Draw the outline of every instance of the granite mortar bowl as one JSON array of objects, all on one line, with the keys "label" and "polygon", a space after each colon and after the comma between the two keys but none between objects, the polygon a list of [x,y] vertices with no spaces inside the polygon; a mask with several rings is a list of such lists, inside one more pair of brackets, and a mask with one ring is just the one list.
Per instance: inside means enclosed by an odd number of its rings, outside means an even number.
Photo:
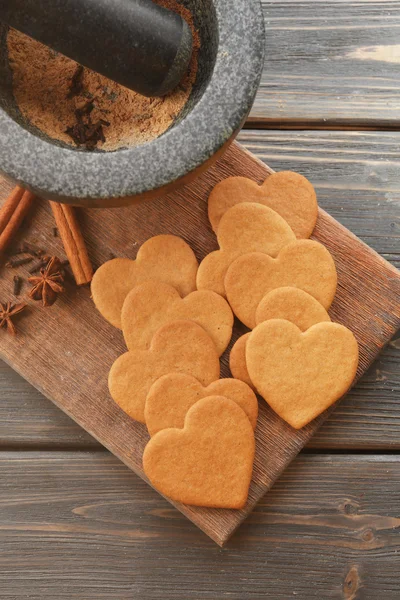
[{"label": "granite mortar bowl", "polygon": [[6,48],[7,27],[0,23],[0,170],[6,177],[25,186],[40,196],[61,202],[90,207],[119,206],[154,197],[170,191],[186,182],[206,168],[220,155],[240,129],[251,108],[260,81],[264,58],[264,25],[260,0],[181,0],[182,4],[191,10],[201,39],[198,76],[190,98],[173,125],[160,137],[137,147],[109,152],[82,150],[54,141],[25,122],[19,112],[12,94],[12,75],[8,64]]}]

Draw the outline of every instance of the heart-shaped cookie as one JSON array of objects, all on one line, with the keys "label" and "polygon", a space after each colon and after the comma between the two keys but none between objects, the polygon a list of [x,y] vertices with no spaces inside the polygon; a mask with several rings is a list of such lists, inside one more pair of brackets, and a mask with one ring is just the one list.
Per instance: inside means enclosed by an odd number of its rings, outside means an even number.
[{"label": "heart-shaped cookie", "polygon": [[329,314],[323,306],[311,295],[300,288],[286,287],[281,287],[273,290],[264,296],[257,307],[255,318],[257,325],[265,321],[272,319],[284,319],[289,321],[296,325],[301,331],[305,331],[317,323],[331,321]]},{"label": "heart-shaped cookie", "polygon": [[229,358],[229,365],[231,373],[234,378],[247,384],[251,389],[256,390],[251,380],[247,369],[246,358],[246,344],[251,332],[249,332],[238,338],[231,350]]},{"label": "heart-shaped cookie", "polygon": [[219,508],[241,509],[246,505],[252,473],[255,449],[254,433],[249,420],[242,409],[234,402],[224,397],[215,396],[201,399],[188,410],[183,429],[166,429],[156,434],[148,443],[143,453],[143,465],[145,473],[152,485],[164,495],[176,501],[191,505]]},{"label": "heart-shaped cookie", "polygon": [[121,316],[122,330],[128,349],[148,349],[154,335],[159,328],[168,323],[179,320],[192,320],[202,327],[214,341],[218,354],[222,355],[229,343],[232,335],[233,320],[233,314],[228,303],[219,295],[214,292],[206,290],[192,292],[183,299],[174,287],[157,281],[148,281],[130,290],[123,305]]},{"label": "heart-shaped cookie", "polygon": [[162,376],[172,372],[183,372],[194,376],[202,385],[206,386],[219,378],[220,370],[219,360],[214,343],[202,327],[191,321],[177,321],[166,325],[159,329],[153,338],[149,350],[141,350],[129,351],[118,358],[113,365],[109,374],[109,387],[110,393],[115,402],[130,416],[140,422],[145,423],[144,413],[146,397],[153,383]]},{"label": "heart-shaped cookie", "polygon": [[[256,325],[270,319],[284,319],[289,321],[296,325],[301,331],[305,331],[312,326],[321,322],[329,322],[330,318],[327,312],[317,300],[299,288],[284,287],[275,289],[266,295],[261,301],[256,310]],[[247,383],[250,387],[254,388],[247,369],[246,360],[246,344],[250,334],[249,333],[240,337],[233,346],[230,355],[230,369],[232,374],[235,378]]]},{"label": "heart-shaped cookie", "polygon": [[103,264],[95,273],[91,284],[92,297],[97,308],[104,318],[116,327],[121,328],[121,312],[124,300],[131,289],[137,285],[151,279],[167,283],[176,288],[181,295],[185,296],[196,289],[196,276],[198,265],[195,255],[187,243],[180,238],[172,235],[159,235],[148,240],[142,245],[137,254],[136,260],[121,258],[113,259]]},{"label": "heart-shaped cookie", "polygon": [[264,322],[257,326],[249,336],[246,346],[246,361],[249,375],[257,390],[275,412],[293,427],[299,429],[314,419],[345,394],[354,380],[358,364],[358,344],[352,332],[342,325],[326,322],[315,325],[304,332],[288,321],[277,319]]},{"label": "heart-shaped cookie", "polygon": [[260,204],[250,203],[242,203],[234,206],[225,213],[220,222],[217,236],[220,250],[209,253],[200,264],[197,275],[197,288],[211,290],[225,297],[224,279],[228,268],[237,257],[250,252],[262,252],[273,257],[277,256],[282,248],[296,240],[294,233],[286,222],[278,213],[267,207]]},{"label": "heart-shaped cookie", "polygon": [[220,222],[226,211],[236,204],[243,202],[253,202],[262,204],[269,207],[281,215],[290,226],[298,239],[309,238],[315,226],[318,214],[317,198],[312,184],[304,177],[298,173],[283,171],[269,176],[261,186],[251,180],[244,177],[230,177],[217,184],[211,193],[208,203],[209,218],[214,232],[218,231]]},{"label": "heart-shaped cookie", "polygon": [[225,279],[225,287],[228,300],[235,315],[249,328],[254,328],[256,324],[256,310],[261,300],[266,294],[274,289],[282,287],[297,287],[312,295],[326,310],[330,307],[335,295],[337,284],[337,275],[334,261],[330,253],[323,245],[311,240],[301,240],[283,248],[276,259],[261,253],[253,253],[244,255],[235,260],[228,269]]},{"label": "heart-shaped cookie", "polygon": [[146,398],[145,419],[148,430],[151,436],[155,435],[158,431],[168,428],[182,428],[188,411],[196,402],[205,397],[212,396],[223,396],[237,403],[247,415],[253,428],[256,427],[258,412],[258,401],[252,390],[244,382],[233,379],[220,379],[212,383],[207,387],[203,387],[194,377],[181,373],[171,373],[160,378],[153,384]]}]

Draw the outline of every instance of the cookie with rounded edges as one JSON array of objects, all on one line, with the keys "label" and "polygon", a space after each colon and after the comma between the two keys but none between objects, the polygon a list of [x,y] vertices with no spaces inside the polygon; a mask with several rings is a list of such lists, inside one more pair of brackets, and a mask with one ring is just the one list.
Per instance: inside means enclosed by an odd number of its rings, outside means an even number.
[{"label": "cookie with rounded edges", "polygon": [[164,429],[151,438],[144,451],[143,458],[143,469],[151,484],[164,495],[176,501],[190,505],[219,508],[242,509],[246,503],[252,474],[255,450],[255,442],[254,433],[249,420],[242,409],[233,401],[221,396],[214,396],[201,399],[192,406],[186,416],[183,429]]},{"label": "cookie with rounded edges", "polygon": [[236,379],[246,383],[252,390],[256,390],[251,380],[247,369],[246,360],[246,346],[250,333],[250,332],[238,338],[231,350],[229,358],[229,365],[232,376]]},{"label": "cookie with rounded edges", "polygon": [[269,207],[281,215],[290,226],[298,239],[305,239],[309,238],[316,224],[318,213],[318,207],[316,193],[311,183],[303,176],[297,173],[288,171],[283,171],[270,175],[261,186],[246,177],[229,177],[216,185],[210,195],[208,203],[208,209],[209,219],[213,229],[217,233],[222,216],[233,206],[242,202],[250,202],[259,203]]},{"label": "cookie with rounded edges", "polygon": [[185,296],[196,289],[196,277],[198,266],[197,260],[190,246],[181,238],[171,235],[160,235],[151,238],[142,245],[137,254],[136,260],[124,258],[118,258],[105,262],[95,273],[91,285],[92,298],[97,308],[104,318],[116,327],[121,328],[121,312],[124,300],[131,289],[137,285],[151,279],[158,280],[169,284],[176,288],[181,295]]},{"label": "cookie with rounded edges", "polygon": [[219,358],[213,341],[202,327],[191,321],[176,321],[160,328],[154,336],[148,350],[141,350],[129,351],[118,358],[111,368],[108,380],[111,397],[128,415],[140,422],[145,423],[144,409],[147,395],[153,383],[162,376],[172,372],[182,372],[195,376],[205,387],[219,378],[220,370]]},{"label": "cookie with rounded edges", "polygon": [[148,349],[154,335],[159,328],[168,323],[179,320],[192,320],[203,328],[214,341],[219,357],[224,352],[231,339],[234,318],[229,304],[219,295],[211,291],[205,290],[192,292],[183,299],[174,287],[158,281],[148,281],[131,289],[124,302],[121,315],[122,330],[128,349]]},{"label": "cookie with rounded edges", "polygon": [[192,376],[181,373],[171,373],[160,378],[153,384],[146,398],[145,413],[146,425],[151,436],[166,428],[180,428],[184,426],[185,417],[189,409],[202,398],[210,396],[223,396],[237,403],[244,410],[254,430],[256,426],[258,415],[258,401],[253,391],[244,382],[233,379],[219,379],[205,388]]},{"label": "cookie with rounded edges", "polygon": [[264,296],[257,307],[255,318],[257,325],[265,321],[272,319],[284,319],[293,323],[302,331],[306,330],[317,323],[331,321],[329,314],[323,306],[311,295],[300,288],[286,287],[282,287],[273,290]]},{"label": "cookie with rounded edges", "polygon": [[240,203],[228,210],[221,219],[218,230],[217,237],[220,249],[207,255],[200,264],[197,274],[197,288],[211,290],[225,297],[224,280],[228,267],[237,257],[250,252],[262,252],[273,257],[277,256],[281,249],[296,240],[294,233],[286,222],[277,212],[261,204],[249,203]]},{"label": "cookie with rounded edges", "polygon": [[256,310],[263,297],[274,289],[282,287],[297,287],[310,294],[326,309],[330,307],[335,295],[337,284],[337,274],[334,261],[328,250],[320,243],[309,240],[300,240],[283,248],[276,259],[261,253],[249,253],[238,258],[230,265],[225,278],[225,287],[228,300],[235,315],[247,326],[252,329],[256,324]]},{"label": "cookie with rounded edges", "polygon": [[295,325],[285,320],[275,319],[261,323],[250,334],[246,346],[246,363],[250,377],[259,393],[278,415],[296,429],[300,429],[319,415],[345,394],[350,387],[355,377],[358,365],[358,343],[350,330],[340,324],[327,322],[317,324],[303,332]]},{"label": "cookie with rounded edges", "polygon": [[[296,325],[302,331],[306,330],[317,323],[330,321],[329,315],[322,305],[309,294],[298,288],[283,287],[275,289],[266,295],[261,301],[256,310],[256,324],[272,319],[284,319],[289,321]],[[250,334],[249,333],[240,337],[232,348],[230,355],[230,369],[232,374],[235,378],[245,382],[251,387],[254,388],[247,369],[246,360],[246,344]]]}]

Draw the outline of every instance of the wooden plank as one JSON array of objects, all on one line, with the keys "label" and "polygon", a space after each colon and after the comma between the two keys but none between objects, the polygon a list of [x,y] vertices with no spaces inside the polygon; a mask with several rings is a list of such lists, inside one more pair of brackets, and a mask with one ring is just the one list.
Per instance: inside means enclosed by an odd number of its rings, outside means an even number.
[{"label": "wooden plank", "polygon": [[[258,156],[269,163],[277,170],[298,169],[315,183],[321,205],[376,250],[400,267],[399,242],[400,192],[398,177],[400,166],[400,133],[281,132],[243,131],[239,139]],[[309,443],[311,447],[364,449],[400,448],[400,338],[394,339],[368,373],[340,405]],[[0,446],[13,447],[17,445],[42,446],[53,444],[78,448],[91,448],[100,447],[97,442],[7,366],[3,364],[0,368]]]},{"label": "wooden plank", "polygon": [[4,362],[0,362],[0,449],[20,447],[31,448],[40,447],[67,448],[94,449],[102,447],[89,434],[64,413],[60,410]]},{"label": "wooden plank", "polygon": [[317,190],[319,204],[336,219],[396,266],[400,267],[400,185],[399,181],[400,157],[400,133],[386,132],[269,131],[243,130],[240,135],[239,140],[246,148],[275,170],[292,170],[297,171],[310,178]]},{"label": "wooden plank", "polygon": [[400,3],[396,0],[358,0],[352,3],[345,0],[263,0],[266,28],[266,61],[260,88],[250,118],[250,123],[258,122],[271,127],[293,127],[293,123],[302,124],[304,128],[316,126],[321,127],[397,126],[400,115],[400,105],[398,100],[400,85],[399,78],[400,46],[398,40],[400,21]]},{"label": "wooden plank", "polygon": [[300,455],[285,472],[224,550],[218,549],[169,504],[110,455],[85,453],[24,453],[0,453],[0,540],[0,597],[9,600],[75,600],[127,599],[200,600],[228,599],[233,600],[289,600],[331,599],[398,600],[400,593],[398,570],[399,541],[400,461],[399,456],[360,456]]},{"label": "wooden plank", "polygon": [[[0,356],[142,477],[142,451],[148,438],[144,427],[128,418],[110,399],[107,388],[107,374],[116,357],[124,351],[121,334],[107,324],[94,309],[87,289],[73,289],[50,310],[36,308],[33,314],[22,321],[22,335],[13,339],[0,337]],[[159,200],[117,211],[107,210],[86,212],[84,224],[90,250],[96,263],[108,256],[110,251],[117,255],[132,255],[132,245],[138,245],[152,235],[163,232],[179,234],[189,241],[200,259],[217,245],[207,221],[206,201],[210,191],[217,181],[231,174],[249,175],[257,181],[263,181],[271,172],[264,164],[235,143],[221,160],[205,174],[183,189]],[[378,353],[400,327],[400,273],[321,209],[313,237],[326,245],[333,255],[338,272],[338,292],[331,309],[333,319],[350,327],[358,339],[360,347],[359,377],[368,369]],[[223,544],[246,517],[292,459],[317,430],[329,411],[299,432],[295,432],[272,412],[265,403],[261,403],[257,434],[257,448],[252,482],[246,507],[240,511],[205,509],[174,504],[219,544]],[[50,252],[61,242],[53,237],[48,203],[41,202],[31,228],[31,233]],[[9,291],[9,274],[0,280],[0,292],[3,297]],[[226,355],[221,375],[228,376]]]}]

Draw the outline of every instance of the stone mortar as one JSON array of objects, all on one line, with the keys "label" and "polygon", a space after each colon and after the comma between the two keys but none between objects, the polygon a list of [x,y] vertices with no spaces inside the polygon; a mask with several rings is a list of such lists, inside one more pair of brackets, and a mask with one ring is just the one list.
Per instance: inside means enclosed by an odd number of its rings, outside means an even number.
[{"label": "stone mortar", "polygon": [[191,10],[201,38],[198,75],[191,96],[178,119],[163,135],[148,143],[133,148],[107,152],[75,149],[52,140],[27,124],[19,113],[12,94],[11,75],[6,52],[6,26],[0,24],[0,171],[8,178],[25,186],[40,196],[62,202],[89,207],[119,206],[154,197],[180,186],[209,166],[223,151],[239,131],[251,108],[260,81],[264,60],[264,24],[260,0],[181,0],[182,4]]}]

